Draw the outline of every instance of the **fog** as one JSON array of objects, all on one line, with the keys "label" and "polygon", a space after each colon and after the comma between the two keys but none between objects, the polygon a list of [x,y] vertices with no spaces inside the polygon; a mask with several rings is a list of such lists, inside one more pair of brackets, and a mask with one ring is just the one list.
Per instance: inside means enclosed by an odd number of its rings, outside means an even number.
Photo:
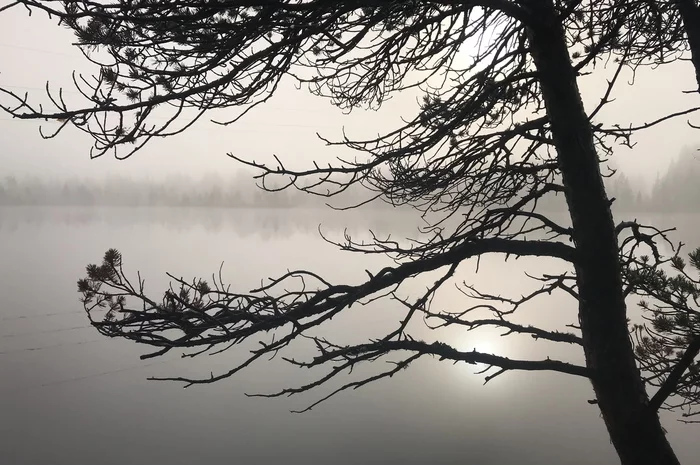
[{"label": "fog", "polygon": [[[213,173],[199,177],[188,175],[169,175],[161,179],[141,176],[124,176],[110,175],[97,179],[74,176],[68,178],[7,175],[0,179],[0,206],[63,206],[170,207],[260,208],[335,208],[359,205],[374,197],[375,192],[360,184],[355,184],[340,194],[331,197],[311,195],[293,187],[277,191],[281,181],[277,179],[267,180],[263,189],[261,180],[251,171],[242,170],[228,175]],[[654,182],[649,184],[630,177],[625,170],[609,165],[610,176],[605,179],[609,197],[614,199],[613,207],[616,212],[699,212],[700,198],[700,159],[696,145],[687,145],[677,156],[673,157],[664,172],[658,174]],[[562,196],[548,196],[539,205],[540,210],[555,211],[566,211]],[[367,207],[374,209],[389,209],[393,206],[378,200],[369,203]],[[402,212],[411,212],[407,206]]]},{"label": "fog", "polygon": [[[170,175],[234,174],[241,168],[225,154],[230,153],[261,162],[272,162],[275,154],[292,167],[308,167],[311,160],[326,162],[338,156],[354,157],[354,153],[338,147],[329,148],[317,137],[317,133],[331,139],[342,139],[344,129],[352,137],[374,136],[378,132],[395,127],[402,119],[416,115],[420,95],[416,92],[403,92],[386,101],[380,112],[358,110],[347,116],[324,99],[311,96],[306,89],[297,89],[291,79],[282,83],[273,98],[232,126],[218,126],[203,119],[185,133],[175,137],[152,141],[146,149],[127,161],[120,161],[108,156],[89,161],[88,151],[91,141],[86,135],[70,129],[49,142],[38,137],[38,122],[22,122],[0,115],[0,165],[4,175],[70,178],[76,175],[93,178],[101,178],[116,174],[131,177],[138,175],[160,178]],[[89,75],[96,70],[71,44],[74,38],[66,28],[59,27],[44,15],[37,14],[29,18],[24,9],[14,9],[0,14],[0,84],[11,89],[28,92],[33,101],[46,103],[44,87],[49,79],[52,89],[64,88],[64,95],[69,103],[77,98],[71,79],[73,70]],[[606,106],[596,119],[607,124],[617,123],[623,126],[647,122],[661,115],[700,105],[700,96],[683,92],[694,87],[694,73],[690,62],[680,62],[656,69],[644,68],[635,73],[624,71],[615,92],[615,101]],[[697,142],[697,132],[687,124],[686,118],[677,118],[634,136],[634,147],[615,147],[615,163],[624,170],[628,177],[650,188],[658,174],[664,173],[672,160],[687,146]],[[611,70],[600,69],[595,73],[581,78],[579,82],[586,107],[594,108],[603,96]],[[213,112],[210,118],[226,118],[226,112]],[[43,123],[45,129],[50,130],[53,123]]]},{"label": "fog", "polygon": [[[350,215],[313,210],[231,209],[36,207],[0,207],[0,294],[2,301],[0,336],[0,463],[17,464],[134,463],[209,464],[330,463],[395,463],[564,464],[617,463],[598,409],[586,402],[594,396],[587,380],[557,374],[507,373],[484,386],[477,367],[425,359],[391,379],[337,397],[302,415],[288,412],[305,406],[330,390],[332,385],[296,398],[266,399],[248,398],[243,393],[268,392],[310,380],[311,373],[291,367],[279,360],[254,365],[235,378],[185,390],[177,383],[146,381],[147,376],[202,375],[224,371],[244,355],[240,350],[189,360],[174,356],[142,362],[137,357],[147,350],[128,342],[103,338],[90,328],[78,302],[75,281],[109,246],[121,249],[129,273],[141,272],[152,294],[165,289],[165,270],[185,277],[208,276],[223,263],[223,278],[242,290],[256,286],[263,277],[276,275],[290,267],[305,267],[324,274],[328,279],[352,283],[364,280],[364,269],[378,269],[386,263],[382,259],[342,253],[318,237],[318,224],[329,238],[337,238],[345,229],[359,239],[365,230],[410,235],[417,223],[408,216],[380,214]],[[449,331],[442,338],[463,350],[477,348],[517,357],[550,355],[573,361],[582,359],[576,348],[537,344],[529,338],[501,338],[494,334]],[[504,264],[501,259],[484,260],[476,276],[473,263],[463,264],[458,275],[488,291],[498,291],[506,281],[515,293],[533,287],[521,272],[554,269],[556,264],[538,260]],[[360,341],[395,325],[399,313],[390,301],[350,312],[324,329],[322,333],[340,341]],[[576,305],[556,295],[529,309],[531,322],[557,328],[575,318]],[[698,453],[695,427],[682,425],[667,415],[665,425],[681,459],[691,464]],[[692,215],[649,218],[657,222],[685,222],[685,231],[697,231],[700,220]],[[464,305],[462,295],[447,289],[434,306]],[[303,345],[293,349],[296,354],[308,351]],[[689,235],[680,239],[697,242],[700,238]],[[420,290],[424,280],[410,285]]]},{"label": "fog", "polygon": [[[324,202],[293,191],[265,196],[228,153],[264,163],[278,156],[292,168],[354,155],[338,147],[326,147],[316,134],[339,140],[344,130],[354,136],[373,135],[416,113],[418,96],[407,91],[388,101],[380,112],[358,110],[348,115],[286,80],[275,97],[235,125],[223,127],[202,120],[182,135],[154,142],[129,160],[88,159],[89,138],[70,129],[51,141],[39,138],[38,123],[0,118],[0,463],[12,465],[35,464],[290,464],[558,464],[619,463],[596,406],[586,403],[594,397],[588,381],[557,374],[507,373],[484,386],[477,367],[425,359],[395,377],[337,397],[302,415],[288,412],[317,400],[333,386],[292,398],[264,399],[245,397],[245,393],[271,391],[309,381],[314,374],[295,369],[279,360],[257,364],[231,380],[185,389],[179,384],[147,381],[148,376],[207,375],[228,369],[245,354],[238,349],[218,356],[183,360],[176,355],[149,361],[138,360],[146,348],[100,336],[88,324],[76,293],[76,279],[111,246],[121,250],[129,273],[142,272],[151,293],[161,293],[167,284],[165,271],[184,277],[209,276],[221,266],[226,280],[244,291],[290,268],[308,268],[338,282],[356,283],[386,264],[381,258],[343,253],[319,236],[337,237],[346,232],[362,238],[368,231],[414,237],[420,222],[415,212],[372,208],[349,212],[332,212]],[[680,118],[636,135],[634,148],[618,146],[610,165],[620,171],[607,181],[615,214],[679,228],[674,238],[695,247],[700,244],[698,132]],[[70,89],[71,71],[95,71],[71,45],[72,35],[43,16],[29,19],[21,9],[0,14],[0,86],[25,91],[41,101],[47,77],[55,88],[66,86],[66,99],[78,98]],[[623,76],[613,102],[599,116],[600,121],[628,126],[699,104],[698,96],[682,93],[693,86],[694,75],[688,62]],[[489,291],[524,292],[533,286],[523,271],[541,272],[557,265],[546,260],[509,262],[491,259],[461,266],[458,277]],[[529,338],[503,338],[493,333],[466,334],[451,330],[443,338],[463,350],[477,349],[520,358],[551,356],[581,363],[582,354],[574,348],[536,343]],[[349,312],[323,330],[338,340],[364,340],[396,323],[398,309],[386,302]],[[527,321],[556,329],[576,320],[576,304],[560,296],[538,301]],[[682,463],[695,463],[698,455],[697,427],[679,424],[675,415],[663,414],[665,428]],[[606,70],[580,79],[587,107],[596,105],[605,91]],[[461,294],[445,291],[435,305],[450,308],[466,305]],[[333,202],[337,207],[364,200],[369,193],[358,189]],[[541,207],[562,211],[561,198]],[[417,279],[412,289],[423,289],[425,283]]]}]

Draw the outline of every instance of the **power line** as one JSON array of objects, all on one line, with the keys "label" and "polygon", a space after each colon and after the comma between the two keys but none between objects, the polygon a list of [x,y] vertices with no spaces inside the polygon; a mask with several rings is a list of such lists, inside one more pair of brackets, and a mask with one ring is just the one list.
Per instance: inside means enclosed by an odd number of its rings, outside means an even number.
[{"label": "power line", "polygon": [[[326,116],[330,113],[328,111],[294,107],[290,108],[271,106],[266,104],[258,107],[260,109],[265,109],[277,112],[297,112],[317,114]],[[14,85],[2,85],[1,87],[30,90],[41,91],[46,91],[45,87]],[[61,88],[63,93],[67,93],[77,95],[84,95],[76,90],[65,90],[65,88]],[[156,119],[167,120],[167,117],[151,117],[151,119]],[[10,118],[8,119],[1,119],[9,121],[18,120],[15,118]],[[261,124],[268,124],[266,123],[258,123]]]},{"label": "power line", "polygon": [[28,319],[48,317],[59,316],[63,315],[86,314],[85,310],[77,310],[79,311],[61,312],[57,312],[41,314],[19,315],[13,315],[1,317],[0,321],[12,321],[24,319]]},{"label": "power line", "polygon": [[82,60],[85,58],[81,55],[69,54],[67,53],[56,51],[35,48],[4,43],[0,43],[0,47],[17,49],[19,50],[32,51],[40,53],[44,53],[49,54],[66,56],[78,60]]},{"label": "power line", "polygon": [[[3,83],[2,87],[5,88],[11,88],[29,90],[44,91],[47,89],[44,87],[29,86],[11,85],[4,85]],[[63,93],[79,95],[83,95],[80,92],[72,90],[66,90],[60,89]]]},{"label": "power line", "polygon": [[172,362],[173,360],[165,361],[161,361],[143,365],[136,365],[119,369],[108,371],[91,374],[82,376],[60,380],[53,382],[44,383],[38,386],[39,388],[58,385],[92,378],[99,377],[122,372],[164,364]]},{"label": "power line", "polygon": [[113,374],[144,368],[170,363],[178,361],[183,359],[176,359],[172,360],[164,360],[157,362],[141,365],[136,365],[119,369],[96,373],[70,378],[40,384],[31,386],[21,387],[7,393],[3,393],[4,395],[32,390],[74,382],[80,381],[92,378],[96,378]]},{"label": "power line", "polygon": [[[267,123],[241,122],[235,124],[234,128],[250,126],[257,127],[278,127],[301,128],[317,129],[320,128],[332,128],[337,129],[339,125],[322,125],[310,124],[306,125],[300,124],[289,124]],[[0,121],[20,122],[30,121],[19,118],[0,118]],[[188,129],[191,131],[214,131],[211,129],[193,127]],[[152,118],[158,120],[164,120],[167,118]],[[48,121],[41,121],[42,124]],[[223,132],[223,129],[219,130]]]},{"label": "power line", "polygon": [[12,338],[17,337],[28,336],[38,334],[45,334],[57,332],[62,332],[81,329],[85,329],[92,328],[92,325],[86,326],[78,326],[74,327],[53,329],[24,333],[8,334],[0,335],[0,339],[5,338]]},{"label": "power line", "polygon": [[20,353],[24,352],[41,351],[55,348],[59,347],[75,345],[81,345],[99,342],[105,341],[105,338],[89,340],[68,342],[50,345],[44,346],[34,347],[4,351],[0,351],[0,355],[8,355]]},{"label": "power line", "polygon": [[[327,116],[328,112],[320,110],[315,110],[304,108],[289,108],[269,106],[260,106],[259,109],[264,109],[279,112],[297,112],[317,114]],[[7,85],[3,84],[0,87],[38,91],[42,92],[47,91],[45,87],[14,85]],[[61,87],[61,91],[65,94],[84,95],[76,90],[66,90]],[[170,118],[164,117],[155,117],[151,116],[151,119],[167,120]],[[1,120],[11,121],[20,120],[17,118],[4,118]],[[268,123],[251,123],[254,124],[261,124],[265,125]],[[245,122],[240,124],[246,124]]]}]

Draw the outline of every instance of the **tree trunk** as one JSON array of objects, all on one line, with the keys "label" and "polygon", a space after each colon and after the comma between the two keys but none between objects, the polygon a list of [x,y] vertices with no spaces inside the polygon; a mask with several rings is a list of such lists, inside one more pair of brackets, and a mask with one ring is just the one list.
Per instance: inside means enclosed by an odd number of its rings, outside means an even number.
[{"label": "tree trunk", "polygon": [[527,32],[532,55],[538,73],[545,105],[549,118],[573,228],[573,239],[577,250],[576,267],[579,296],[579,317],[587,366],[594,374],[591,380],[609,435],[623,465],[675,465],[680,464],[665,436],[656,412],[648,413],[648,397],[636,363],[628,329],[618,253],[618,245],[609,201],[605,192],[591,126],[584,109],[577,83],[576,73],[571,63],[563,29],[550,0],[531,2],[536,23],[529,26]]},{"label": "tree trunk", "polygon": [[698,85],[698,90],[700,93],[700,9],[694,0],[676,0],[675,4],[680,14],[688,42],[691,53],[691,60],[695,69],[696,81]]}]

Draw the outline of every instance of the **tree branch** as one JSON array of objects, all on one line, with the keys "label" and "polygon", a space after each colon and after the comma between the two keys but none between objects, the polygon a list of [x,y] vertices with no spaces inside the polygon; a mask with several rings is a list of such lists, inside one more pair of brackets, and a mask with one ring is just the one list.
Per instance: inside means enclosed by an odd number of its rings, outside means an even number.
[{"label": "tree branch", "polygon": [[656,412],[664,403],[669,396],[673,394],[685,371],[689,368],[700,351],[700,338],[695,338],[688,346],[682,357],[671,371],[663,384],[652,398],[647,407],[649,412]]}]

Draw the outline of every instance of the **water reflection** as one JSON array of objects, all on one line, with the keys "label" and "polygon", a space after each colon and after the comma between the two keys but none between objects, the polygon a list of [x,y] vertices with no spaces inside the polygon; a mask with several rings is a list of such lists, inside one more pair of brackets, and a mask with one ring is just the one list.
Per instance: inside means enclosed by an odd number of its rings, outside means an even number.
[{"label": "water reflection", "polygon": [[[358,233],[368,228],[410,236],[417,224],[411,217],[329,214],[303,210],[265,211],[138,209],[1,209],[0,218],[0,463],[15,464],[230,464],[400,463],[557,464],[617,463],[597,410],[585,402],[592,396],[588,382],[560,375],[518,373],[500,377],[484,387],[473,367],[424,360],[394,378],[342,396],[302,416],[287,411],[307,405],[327,390],[295,398],[268,400],[246,398],[243,392],[266,392],[308,381],[314,374],[294,369],[279,360],[254,366],[231,381],[184,390],[179,385],[149,382],[146,376],[204,376],[227,369],[245,353],[238,351],[186,361],[174,354],[161,360],[139,361],[143,348],[97,336],[80,312],[74,285],[87,263],[97,261],[108,246],[122,249],[129,271],[141,270],[151,291],[163,290],[166,270],[182,276],[209,276],[224,259],[226,280],[246,290],[257,285],[261,277],[274,276],[291,266],[314,269],[335,281],[354,282],[364,277],[364,270],[383,266],[382,258],[345,254],[324,243],[316,234],[319,222],[337,234],[347,227]],[[327,335],[347,341],[371,337],[396,323],[396,307],[386,304],[352,309],[325,329]],[[523,266],[550,267],[552,263],[484,261],[477,277],[466,266],[462,278],[491,290],[518,292],[528,284],[521,273]],[[556,298],[544,301],[527,316],[556,327],[576,315],[573,303]],[[666,421],[670,437],[686,464],[696,457],[695,430]],[[542,355],[532,340],[512,342],[497,337],[490,342],[495,350],[520,357]],[[456,330],[444,336],[462,348],[483,344]],[[447,291],[435,305],[457,307],[466,304],[459,293]],[[559,357],[578,357],[574,348],[558,347],[541,352]],[[420,290],[429,280],[413,283]]]},{"label": "water reflection", "polygon": [[355,210],[347,212],[309,208],[281,209],[270,208],[262,209],[186,208],[149,207],[135,208],[113,207],[0,207],[0,230],[14,231],[23,224],[38,227],[57,224],[75,227],[98,224],[110,228],[124,228],[147,225],[156,226],[176,232],[181,232],[202,228],[210,232],[219,232],[224,228],[244,237],[252,236],[285,237],[291,234],[317,234],[319,225],[324,229],[337,232],[347,228],[358,231],[373,230],[390,231],[415,237],[417,227],[422,224],[417,214],[411,211],[389,214],[375,210]]}]

